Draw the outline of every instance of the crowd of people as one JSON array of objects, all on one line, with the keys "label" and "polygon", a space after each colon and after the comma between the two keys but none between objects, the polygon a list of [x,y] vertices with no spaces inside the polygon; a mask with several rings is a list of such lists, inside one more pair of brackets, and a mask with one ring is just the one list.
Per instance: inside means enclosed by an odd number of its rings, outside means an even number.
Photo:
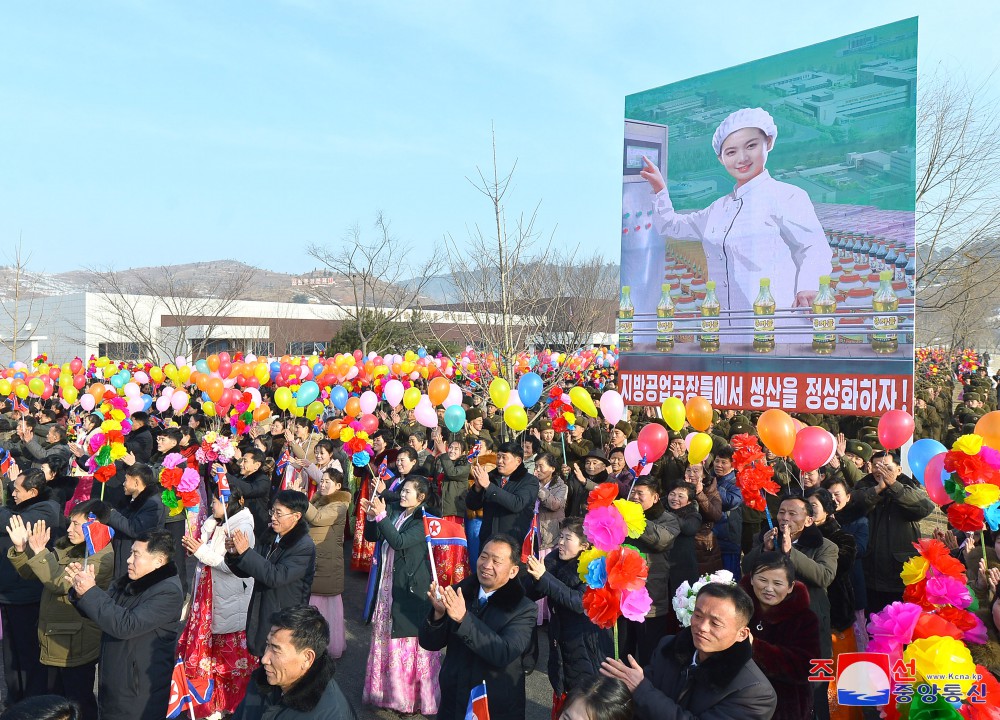
[{"label": "crowd of people", "polygon": [[[810,661],[866,648],[866,617],[903,597],[900,572],[936,507],[918,482],[902,473],[900,457],[878,445],[877,419],[799,414],[802,424],[824,426],[838,437],[837,452],[821,469],[801,473],[789,459],[767,455],[780,489],[760,512],[745,505],[735,478],[733,437],[755,434],[756,417],[731,411],[714,414],[711,454],[701,463],[689,462],[683,434],[670,431],[668,450],[648,474],[637,476],[625,461],[625,447],[644,424],[664,422],[639,407],[614,425],[581,415],[561,433],[545,415],[523,433],[512,433],[494,406],[475,406],[467,395],[466,425],[460,433],[416,423],[413,412],[380,404],[369,464],[354,466],[337,433],[328,433],[335,411],[314,422],[279,411],[239,435],[202,414],[195,400],[183,412],[132,413],[124,450],[106,482],[95,481],[87,462],[104,417],[54,400],[7,403],[0,417],[0,443],[9,466],[0,518],[0,617],[8,707],[60,695],[86,720],[163,719],[177,661],[189,679],[212,680],[211,697],[193,699],[195,718],[352,718],[356,713],[334,678],[334,664],[347,648],[343,599],[347,572],[368,575],[365,620],[372,625],[362,703],[397,712],[463,720],[473,691],[485,682],[492,720],[525,718],[525,679],[547,647],[553,718],[603,720],[716,717],[860,719],[857,708],[839,706],[826,684],[809,681]],[[633,544],[646,557],[651,605],[643,623],[621,618],[616,629],[597,627],[585,611],[579,559],[591,549],[584,527],[590,491],[608,482],[641,507],[647,523]],[[917,387],[917,438],[967,432],[977,413],[996,406],[995,381],[980,371],[972,376],[928,379]],[[1000,673],[1000,641],[994,617],[1000,535],[989,536],[987,554],[960,533],[941,528],[933,533],[965,562],[991,637],[976,660]],[[699,592],[688,623],[671,603],[680,586],[725,569],[734,580],[707,583]],[[185,476],[200,499],[196,512],[176,511],[163,487],[172,472]],[[428,546],[424,517],[463,527],[466,545]],[[215,436],[231,436],[231,458],[203,452]],[[100,528],[110,529],[110,543],[99,543]]]}]

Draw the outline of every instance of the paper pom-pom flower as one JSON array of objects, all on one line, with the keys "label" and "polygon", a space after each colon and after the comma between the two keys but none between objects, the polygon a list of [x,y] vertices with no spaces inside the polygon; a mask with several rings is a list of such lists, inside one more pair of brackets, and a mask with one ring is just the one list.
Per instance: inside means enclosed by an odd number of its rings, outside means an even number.
[{"label": "paper pom-pom flower", "polygon": [[929,612],[921,613],[914,631],[914,639],[925,638],[936,636],[946,636],[961,640],[963,636],[963,632],[953,624],[940,616]]},{"label": "paper pom-pom flower", "polygon": [[984,514],[983,510],[977,507],[969,505],[957,503],[952,503],[948,509],[947,516],[949,522],[955,529],[966,532],[978,532],[983,529],[984,519]]},{"label": "paper pom-pom flower", "polygon": [[1000,502],[998,502],[984,509],[984,519],[985,521],[993,532],[1000,530]]},{"label": "paper pom-pom flower", "polygon": [[634,549],[627,547],[619,547],[612,551],[606,558],[607,578],[607,583],[613,590],[626,591],[635,591],[644,586],[648,575],[648,568],[641,555]]},{"label": "paper pom-pom flower", "polygon": [[912,697],[907,715],[908,720],[961,720],[962,716],[955,707],[948,703],[944,695],[940,694],[935,695],[932,702],[925,702],[920,694],[916,694]]},{"label": "paper pom-pom flower", "polygon": [[617,497],[619,490],[617,484],[613,483],[602,483],[593,489],[588,495],[588,510],[593,510],[599,507],[606,507],[612,504]]},{"label": "paper pom-pom flower", "polygon": [[365,467],[370,461],[370,454],[366,451],[361,451],[353,453],[352,457],[352,464],[356,467]]},{"label": "paper pom-pom flower", "polygon": [[105,482],[116,474],[117,470],[114,464],[97,468],[94,474],[94,479],[99,482]]},{"label": "paper pom-pom flower", "polygon": [[934,574],[927,576],[925,591],[927,601],[934,605],[949,605],[964,608],[971,604],[971,594],[965,582],[951,577]]},{"label": "paper pom-pom flower", "polygon": [[980,457],[987,465],[996,470],[1000,470],[1000,451],[986,445],[983,445],[980,451]]},{"label": "paper pom-pom flower", "polygon": [[931,637],[914,640],[905,648],[903,656],[905,662],[914,661],[917,675],[925,680],[934,676],[949,677],[949,683],[956,684],[960,687],[962,696],[966,695],[974,682],[975,668],[970,652],[964,644],[952,637]]},{"label": "paper pom-pom flower", "polygon": [[596,548],[590,548],[582,552],[579,557],[577,571],[581,581],[586,583],[591,562],[596,559],[605,557],[606,553]]},{"label": "paper pom-pom flower", "polygon": [[606,552],[610,552],[618,547],[624,540],[627,534],[627,526],[619,511],[613,506],[603,506],[589,510],[584,519],[584,530],[587,537],[597,548]]},{"label": "paper pom-pom flower", "polygon": [[912,640],[913,632],[922,611],[918,605],[896,601],[892,603],[879,612],[872,614],[867,627],[870,635],[874,637],[888,638],[900,645],[908,643]]},{"label": "paper pom-pom flower", "polygon": [[997,502],[1000,498],[1000,487],[989,483],[979,483],[981,484],[969,485],[965,489],[967,495],[965,502],[969,504],[983,509]]},{"label": "paper pom-pom flower", "polygon": [[973,434],[962,435],[953,445],[952,449],[970,456],[974,456],[979,454],[983,446],[983,437]]},{"label": "paper pom-pom flower", "polygon": [[652,599],[649,594],[647,589],[644,585],[635,590],[623,592],[620,607],[622,615],[628,619],[637,622],[642,622],[652,606]]},{"label": "paper pom-pom flower", "polygon": [[911,558],[904,563],[900,576],[905,585],[910,585],[924,579],[930,564],[925,558],[918,555]]},{"label": "paper pom-pom flower", "polygon": [[905,586],[903,594],[903,601],[917,605],[926,610],[934,610],[934,605],[929,602],[926,596],[926,578],[911,585]]},{"label": "paper pom-pom flower", "polygon": [[965,567],[962,562],[950,555],[950,551],[940,540],[923,538],[913,544],[920,556],[927,560],[937,573],[961,579],[965,577]]},{"label": "paper pom-pom flower", "polygon": [[177,491],[180,493],[195,491],[198,487],[200,482],[200,477],[197,471],[191,468],[186,468],[183,471],[180,481],[177,486]]},{"label": "paper pom-pom flower", "polygon": [[627,530],[627,536],[634,539],[640,537],[645,530],[647,522],[641,505],[635,502],[621,499],[614,500],[613,504],[618,510],[626,524]]},{"label": "paper pom-pom flower", "polygon": [[607,584],[608,578],[605,558],[600,557],[592,560],[588,563],[585,581],[590,588],[597,589],[602,588]]},{"label": "paper pom-pom flower", "polygon": [[966,720],[998,720],[1000,716],[1000,710],[996,703],[996,698],[1000,698],[1000,683],[985,666],[977,665],[976,672],[982,678],[981,682],[985,685],[986,697],[988,701],[984,703],[965,703],[961,708],[962,717]]},{"label": "paper pom-pom flower", "polygon": [[584,610],[591,622],[603,629],[611,628],[615,623],[620,613],[620,608],[618,595],[607,588],[589,589],[585,591],[583,601]]}]

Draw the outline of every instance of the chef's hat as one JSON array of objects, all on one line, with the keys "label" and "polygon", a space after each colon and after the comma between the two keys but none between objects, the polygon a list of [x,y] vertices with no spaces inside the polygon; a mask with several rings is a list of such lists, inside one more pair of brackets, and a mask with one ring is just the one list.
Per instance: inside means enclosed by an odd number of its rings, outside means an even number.
[{"label": "chef's hat", "polygon": [[719,126],[714,134],[712,142],[713,148],[717,156],[721,154],[722,145],[727,137],[734,132],[746,128],[757,128],[761,130],[774,141],[777,134],[777,128],[771,115],[763,109],[759,108],[744,108],[731,113]]}]

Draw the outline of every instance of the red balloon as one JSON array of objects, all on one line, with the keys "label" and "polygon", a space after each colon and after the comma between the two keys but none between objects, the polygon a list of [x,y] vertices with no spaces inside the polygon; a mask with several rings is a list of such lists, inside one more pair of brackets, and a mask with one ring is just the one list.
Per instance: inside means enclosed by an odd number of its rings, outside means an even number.
[{"label": "red balloon", "polygon": [[667,430],[659,424],[652,423],[643,427],[638,434],[637,441],[638,448],[642,456],[645,456],[647,463],[652,463],[659,459],[664,453],[669,443],[669,435]]},{"label": "red balloon", "polygon": [[361,425],[363,430],[370,435],[377,431],[379,423],[377,419],[374,415],[369,413],[370,414],[364,414],[358,419]]},{"label": "red balloon", "polygon": [[900,410],[889,410],[879,419],[878,432],[879,441],[885,449],[890,450],[898,449],[912,437],[914,430],[914,419],[910,414]]},{"label": "red balloon", "polygon": [[831,433],[820,427],[807,426],[796,434],[792,454],[793,460],[802,472],[808,472],[818,469],[828,461],[836,447],[836,441]]},{"label": "red balloon", "polygon": [[944,461],[946,453],[939,453],[928,461],[924,471],[924,485],[930,499],[939,506],[943,506],[954,501],[945,490],[943,482],[945,477],[950,476],[944,469]]}]

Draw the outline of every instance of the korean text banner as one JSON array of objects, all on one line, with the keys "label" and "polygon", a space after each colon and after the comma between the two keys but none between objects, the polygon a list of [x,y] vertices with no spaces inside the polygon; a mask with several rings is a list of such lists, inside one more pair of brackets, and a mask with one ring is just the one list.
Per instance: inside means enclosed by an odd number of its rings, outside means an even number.
[{"label": "korean text banner", "polygon": [[623,155],[621,290],[618,324],[623,397],[628,404],[658,405],[667,395],[705,394],[719,408],[754,409],[781,407],[790,411],[877,416],[889,409],[912,410],[915,251],[914,240],[917,20],[912,18],[626,97]]}]

